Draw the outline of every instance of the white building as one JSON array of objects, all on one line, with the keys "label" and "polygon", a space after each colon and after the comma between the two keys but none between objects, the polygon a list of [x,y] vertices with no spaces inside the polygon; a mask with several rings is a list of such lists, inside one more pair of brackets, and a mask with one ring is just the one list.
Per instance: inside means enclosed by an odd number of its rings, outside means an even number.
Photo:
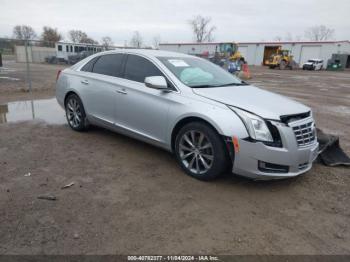
[{"label": "white building", "polygon": [[[238,44],[238,49],[243,55],[249,64],[254,65],[262,65],[270,56],[273,53],[279,48],[290,51],[293,56],[295,61],[301,65],[309,59],[316,58],[322,59],[324,63],[323,67],[326,68],[328,59],[330,59],[333,54],[350,54],[350,41],[326,41],[322,42],[244,42]],[[347,67],[350,67],[350,61],[347,62]]]},{"label": "white building", "polygon": [[[328,59],[330,59],[333,54],[350,54],[350,41],[325,41],[323,42],[244,42],[238,43],[238,49],[243,55],[243,56],[250,65],[263,65],[265,60],[266,60],[279,48],[289,50],[294,57],[294,60],[301,65],[302,64],[309,59],[316,58],[322,59],[324,63],[323,67],[326,68]],[[189,54],[201,54],[205,52],[211,53],[215,51],[220,43],[166,43],[158,45],[161,50],[165,50],[179,52]],[[346,67],[350,68],[350,57],[349,55]]]}]

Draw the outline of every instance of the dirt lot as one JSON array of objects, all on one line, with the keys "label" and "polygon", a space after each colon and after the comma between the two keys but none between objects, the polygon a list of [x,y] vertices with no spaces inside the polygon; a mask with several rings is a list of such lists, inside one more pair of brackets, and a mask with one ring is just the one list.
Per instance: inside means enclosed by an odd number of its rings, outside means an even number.
[{"label": "dirt lot", "polygon": [[[195,180],[187,176],[180,170],[171,154],[138,141],[97,128],[85,133],[77,133],[70,130],[67,125],[52,125],[38,121],[0,124],[0,254],[227,254],[350,254],[350,169],[340,167],[331,168],[316,164],[310,172],[294,179],[271,182],[255,182],[228,174],[216,181],[208,183]],[[342,147],[350,155],[350,72],[328,72],[276,71],[253,66],[251,84],[292,97],[312,107],[319,127],[324,130],[340,136]],[[6,72],[2,72],[0,76],[9,76],[20,80],[0,79],[0,103],[18,100],[53,97],[56,72],[61,66],[32,65],[34,94],[24,93],[24,65],[5,61]],[[51,194],[57,197],[57,201],[39,200],[38,195]],[[66,190],[60,187],[73,181],[74,185]]]}]

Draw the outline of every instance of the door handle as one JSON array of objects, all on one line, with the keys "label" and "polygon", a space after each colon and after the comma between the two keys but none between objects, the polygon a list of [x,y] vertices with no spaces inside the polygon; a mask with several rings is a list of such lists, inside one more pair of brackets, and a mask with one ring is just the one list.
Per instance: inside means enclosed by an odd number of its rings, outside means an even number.
[{"label": "door handle", "polygon": [[89,84],[89,81],[87,80],[81,80],[81,83],[87,85]]},{"label": "door handle", "polygon": [[128,93],[124,90],[126,89],[122,89],[120,90],[116,90],[117,93],[126,95]]}]

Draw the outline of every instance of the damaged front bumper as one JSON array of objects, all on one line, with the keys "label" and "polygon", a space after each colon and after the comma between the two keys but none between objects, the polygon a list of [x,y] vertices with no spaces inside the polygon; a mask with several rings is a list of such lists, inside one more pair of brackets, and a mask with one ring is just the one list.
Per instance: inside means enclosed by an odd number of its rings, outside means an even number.
[{"label": "damaged front bumper", "polygon": [[[312,166],[313,161],[317,158],[319,145],[316,136],[310,143],[303,145],[298,144],[293,126],[279,126],[278,130],[280,134],[283,146],[281,147],[268,146],[261,142],[248,141],[244,139],[235,138],[236,142],[232,141],[233,152],[232,149],[230,153],[233,163],[232,173],[256,180],[263,180],[280,179],[297,176],[310,170]],[[309,119],[308,121],[314,121]]]}]

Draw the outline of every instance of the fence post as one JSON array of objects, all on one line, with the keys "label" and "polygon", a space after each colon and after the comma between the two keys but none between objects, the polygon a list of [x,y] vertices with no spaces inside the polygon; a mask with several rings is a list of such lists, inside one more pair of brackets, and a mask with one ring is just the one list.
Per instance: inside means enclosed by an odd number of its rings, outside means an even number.
[{"label": "fence post", "polygon": [[28,91],[31,92],[32,90],[32,86],[30,70],[29,60],[28,49],[28,40],[24,40],[25,42],[25,47],[26,63],[26,71],[28,87]]}]

